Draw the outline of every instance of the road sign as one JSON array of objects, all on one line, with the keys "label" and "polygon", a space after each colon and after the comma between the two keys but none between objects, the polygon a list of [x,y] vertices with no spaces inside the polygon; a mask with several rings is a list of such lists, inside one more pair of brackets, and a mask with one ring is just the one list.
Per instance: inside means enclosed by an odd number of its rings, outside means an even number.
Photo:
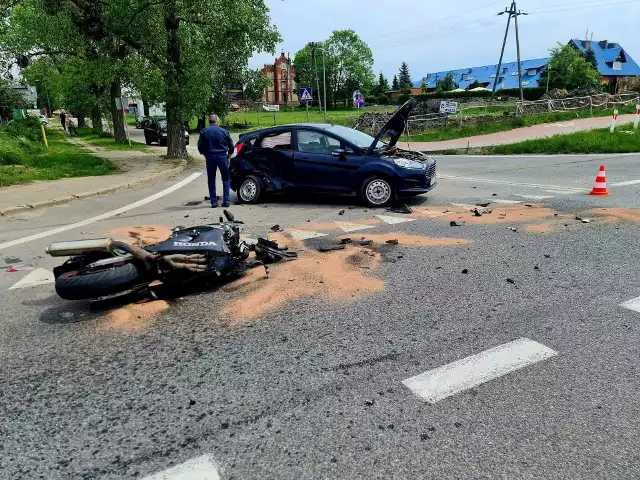
[{"label": "road sign", "polygon": [[278,112],[279,110],[279,105],[265,105],[267,104],[263,105],[263,109],[266,111],[273,112]]},{"label": "road sign", "polygon": [[359,109],[363,107],[365,103],[365,99],[363,95],[357,90],[353,92],[353,106]]},{"label": "road sign", "polygon": [[440,106],[440,113],[456,113],[458,108],[458,102],[448,101],[444,100],[446,101],[441,101]]},{"label": "road sign", "polygon": [[312,94],[312,88],[308,87],[310,88],[300,88],[299,91],[299,98],[300,102],[312,102],[313,99]]}]

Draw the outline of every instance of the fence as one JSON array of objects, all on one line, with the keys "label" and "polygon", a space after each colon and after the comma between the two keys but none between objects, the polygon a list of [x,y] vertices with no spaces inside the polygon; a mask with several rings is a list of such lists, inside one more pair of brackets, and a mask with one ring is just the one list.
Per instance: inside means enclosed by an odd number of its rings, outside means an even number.
[{"label": "fence", "polygon": [[606,93],[589,96],[542,100],[529,102],[517,102],[516,111],[519,114],[526,114],[548,112],[558,112],[565,111],[584,110],[589,109],[592,113],[594,108],[602,108],[606,109],[618,106],[629,105],[635,105],[640,103],[640,97],[638,93],[633,92],[613,95]]}]

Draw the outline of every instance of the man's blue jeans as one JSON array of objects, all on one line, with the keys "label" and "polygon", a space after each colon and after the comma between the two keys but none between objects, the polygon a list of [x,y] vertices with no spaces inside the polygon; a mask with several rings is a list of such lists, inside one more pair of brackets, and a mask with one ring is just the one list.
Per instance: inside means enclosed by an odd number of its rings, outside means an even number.
[{"label": "man's blue jeans", "polygon": [[218,168],[220,171],[223,186],[223,203],[230,203],[230,179],[228,159],[226,153],[221,155],[211,156],[206,157],[206,162],[208,181],[209,194],[212,206],[217,206],[216,183],[216,175]]}]

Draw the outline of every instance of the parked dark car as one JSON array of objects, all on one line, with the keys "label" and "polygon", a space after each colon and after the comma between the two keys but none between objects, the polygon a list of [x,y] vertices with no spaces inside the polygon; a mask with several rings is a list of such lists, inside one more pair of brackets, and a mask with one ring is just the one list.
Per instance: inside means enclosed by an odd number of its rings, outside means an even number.
[{"label": "parked dark car", "polygon": [[[155,142],[163,146],[167,144],[167,122],[165,118],[150,118],[144,125],[144,131],[145,141],[147,145]],[[185,128],[184,130],[184,134],[186,145],[189,145],[189,135]]]},{"label": "parked dark car", "polygon": [[[436,161],[426,155],[397,148],[396,144],[405,127],[409,114],[415,106],[415,100],[411,99],[396,111],[375,138],[359,131],[342,126],[327,124],[304,124],[281,126],[256,131],[241,135],[230,163],[231,187],[237,193],[239,201],[247,203],[257,203],[266,193],[284,193],[292,191],[319,193],[359,195],[368,205],[375,207],[387,206],[399,198],[424,194],[436,186]],[[390,136],[390,140],[387,144],[380,140]]]}]

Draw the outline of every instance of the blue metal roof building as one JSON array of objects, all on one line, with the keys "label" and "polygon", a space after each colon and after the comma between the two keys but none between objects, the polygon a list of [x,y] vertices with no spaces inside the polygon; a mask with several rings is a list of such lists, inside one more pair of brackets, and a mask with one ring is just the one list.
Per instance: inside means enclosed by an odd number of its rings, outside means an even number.
[{"label": "blue metal roof building", "polygon": [[[598,68],[604,80],[608,77],[640,76],[640,68],[619,44],[605,41],[595,42],[574,39],[568,42],[584,54],[588,48],[592,48],[598,61]],[[437,81],[444,78],[447,74],[451,73],[459,87],[466,90],[476,81],[487,88],[492,89],[496,78],[497,64],[431,73],[414,83],[414,89],[420,89],[424,81],[429,91],[435,90]],[[546,67],[549,57],[522,61],[523,88],[539,87],[540,76]],[[500,73],[498,77],[496,90],[518,88],[518,73],[517,62],[508,62],[501,65]]]}]

